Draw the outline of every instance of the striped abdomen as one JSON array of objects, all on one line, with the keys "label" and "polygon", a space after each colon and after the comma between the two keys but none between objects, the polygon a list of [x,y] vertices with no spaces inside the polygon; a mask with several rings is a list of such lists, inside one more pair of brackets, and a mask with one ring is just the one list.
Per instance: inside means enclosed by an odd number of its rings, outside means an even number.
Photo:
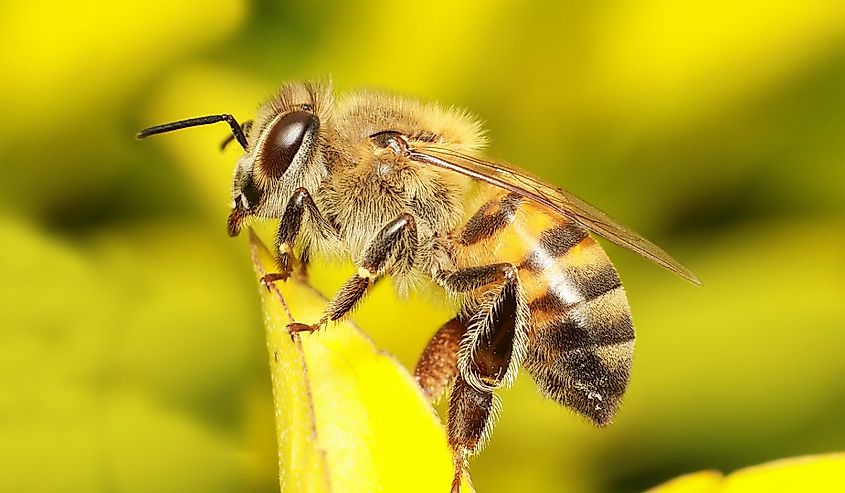
[{"label": "striped abdomen", "polygon": [[490,190],[490,199],[453,235],[459,268],[506,262],[518,266],[521,291],[531,314],[526,332],[528,343],[523,364],[533,377],[543,394],[603,425],[610,422],[627,385],[634,346],[634,333],[627,300],[618,275],[604,251],[580,225],[516,195],[499,190]]}]

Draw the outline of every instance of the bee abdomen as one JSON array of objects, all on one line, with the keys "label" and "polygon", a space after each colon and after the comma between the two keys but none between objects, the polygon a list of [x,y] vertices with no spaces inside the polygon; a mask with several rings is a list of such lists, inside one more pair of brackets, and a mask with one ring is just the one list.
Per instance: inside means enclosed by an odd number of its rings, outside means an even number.
[{"label": "bee abdomen", "polygon": [[461,268],[507,262],[518,266],[521,293],[527,302],[530,315],[527,329],[528,345],[523,363],[544,395],[584,415],[601,426],[610,423],[627,386],[633,353],[634,333],[627,300],[618,275],[606,254],[581,225],[510,193],[495,191],[456,234],[456,256]]},{"label": "bee abdomen", "polygon": [[[586,416],[599,425],[609,424],[627,387],[634,346],[634,330],[626,297],[619,278],[609,259],[597,243],[585,233],[582,239],[563,253],[553,256],[554,261],[538,265],[532,258],[550,258],[549,251],[538,252],[544,244],[540,242],[525,263],[525,270],[540,280],[535,286],[535,295],[528,299],[531,318],[529,333],[529,344],[525,365],[544,395]],[[578,236],[571,232],[559,234],[558,241],[565,242]],[[560,226],[557,231],[567,231]]]}]

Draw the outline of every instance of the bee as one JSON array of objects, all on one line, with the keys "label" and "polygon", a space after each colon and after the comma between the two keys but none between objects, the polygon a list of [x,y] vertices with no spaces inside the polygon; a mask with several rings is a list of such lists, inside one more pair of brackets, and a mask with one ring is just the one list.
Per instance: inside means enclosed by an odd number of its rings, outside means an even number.
[{"label": "bee", "polygon": [[447,433],[454,460],[453,492],[457,492],[468,456],[477,453],[489,437],[500,405],[494,392],[512,383],[520,366],[532,376],[543,395],[583,415],[599,426],[610,424],[629,381],[634,345],[634,330],[626,295],[613,264],[591,233],[636,252],[698,285],[695,275],[655,245],[567,191],[548,184],[516,167],[490,160],[481,153],[486,142],[479,121],[466,112],[378,92],[355,92],[336,98],[329,83],[288,83],[260,107],[254,120],[242,126],[229,114],[190,119],[147,128],[138,137],[225,121],[244,152],[235,165],[228,233],[235,237],[249,218],[280,219],[275,244],[279,272],[265,276],[264,282],[284,281],[313,256],[350,257],[358,269],[333,296],[320,319],[311,323],[294,322],[287,327],[293,333],[316,331],[349,315],[379,278],[390,275],[400,290],[412,289],[420,280],[429,280],[457,301],[456,314],[432,336],[415,367],[415,377],[430,400],[436,401],[450,388]]}]

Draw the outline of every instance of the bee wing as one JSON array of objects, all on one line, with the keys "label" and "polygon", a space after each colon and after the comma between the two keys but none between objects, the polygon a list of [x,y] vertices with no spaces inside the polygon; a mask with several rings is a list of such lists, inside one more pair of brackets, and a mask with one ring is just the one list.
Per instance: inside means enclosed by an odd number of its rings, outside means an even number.
[{"label": "bee wing", "polygon": [[451,170],[518,194],[545,206],[580,224],[587,229],[623,247],[631,250],[696,284],[701,284],[698,278],[689,270],[662,249],[635,232],[619,224],[605,213],[574,195],[562,189],[551,186],[522,170],[502,164],[480,159],[437,146],[413,146],[408,149],[408,157],[413,160]]}]

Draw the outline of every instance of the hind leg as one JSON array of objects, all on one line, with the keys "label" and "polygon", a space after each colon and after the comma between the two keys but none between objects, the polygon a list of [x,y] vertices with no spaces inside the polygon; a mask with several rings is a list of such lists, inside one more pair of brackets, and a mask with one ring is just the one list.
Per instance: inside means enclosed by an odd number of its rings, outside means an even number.
[{"label": "hind leg", "polygon": [[[511,382],[519,365],[524,357],[526,341],[525,329],[528,318],[528,312],[515,266],[508,264],[494,264],[438,274],[437,280],[448,289],[455,291],[470,291],[492,284],[500,284],[499,289],[491,291],[480,303],[469,324],[463,324],[464,335],[456,336],[460,328],[454,325],[457,319],[448,323],[435,335],[421,358],[421,363],[433,360],[432,355],[439,354],[449,370],[437,373],[438,379],[419,381],[428,383],[427,393],[431,395],[447,386],[448,380],[455,379],[450,396],[447,433],[449,445],[453,454],[455,471],[452,484],[452,493],[458,493],[467,457],[479,451],[490,434],[495,417],[498,403],[492,391]],[[460,349],[457,354],[451,352],[459,343]],[[417,374],[419,379],[421,365],[417,364]],[[435,368],[429,362],[424,368]],[[456,337],[460,337],[460,343],[455,342]]]},{"label": "hind leg", "polygon": [[463,471],[467,465],[467,457],[478,452],[484,444],[490,433],[496,416],[498,412],[498,399],[491,390],[479,390],[467,382],[462,376],[458,375],[450,395],[448,426],[447,430],[448,442],[453,455],[454,472],[451,493],[459,493]]},{"label": "hind leg", "polygon": [[[463,317],[457,316],[442,326],[431,339],[421,355],[414,372],[416,379],[431,402],[437,401],[454,380],[458,373],[458,354],[461,342],[471,322]],[[507,263],[466,268],[453,271],[440,270],[434,277],[436,281],[449,291],[459,293],[471,291],[492,283],[501,283],[514,273],[514,267]]]},{"label": "hind leg", "polygon": [[461,341],[468,328],[468,323],[457,316],[443,325],[430,340],[420,357],[414,372],[415,379],[431,402],[436,402],[452,383],[458,373],[458,352]]}]

